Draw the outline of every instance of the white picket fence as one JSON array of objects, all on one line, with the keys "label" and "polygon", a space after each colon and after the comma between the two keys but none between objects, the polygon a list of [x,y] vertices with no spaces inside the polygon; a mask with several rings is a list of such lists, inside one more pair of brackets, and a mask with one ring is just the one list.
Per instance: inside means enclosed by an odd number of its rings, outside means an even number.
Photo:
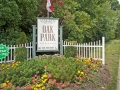
[{"label": "white picket fence", "polygon": [[0,63],[12,62],[15,61],[14,50],[19,47],[23,47],[23,46],[27,48],[27,60],[30,60],[32,57],[32,43],[31,42],[29,43],[17,45],[14,45],[8,46],[10,51],[9,50],[9,55],[4,59],[0,60]]},{"label": "white picket fence", "polygon": [[[66,46],[73,46],[77,47],[78,55],[78,57],[83,58],[92,58],[102,60],[102,63],[105,64],[105,38],[103,37],[101,38],[103,39],[98,41],[92,42],[81,44],[80,43],[74,44],[69,42],[65,42],[64,40],[63,45],[63,50],[64,50]],[[27,56],[27,60],[30,60],[32,57],[32,49],[33,47],[31,42],[29,43],[27,43],[23,45],[24,44],[20,45],[16,45],[18,46],[14,45],[8,46],[10,50],[9,57],[8,55],[5,59],[1,60],[0,59],[0,63],[10,62],[15,61],[14,51],[15,49],[16,48],[20,46],[25,46],[27,49],[27,53],[28,51]]]},{"label": "white picket fence", "polygon": [[102,63],[105,64],[105,37],[102,37],[102,40],[97,41],[93,42],[86,43],[82,44],[78,43],[75,44],[71,42],[68,42],[64,41],[63,46],[65,51],[65,47],[68,46],[73,46],[77,47],[78,54],[77,55],[78,57],[83,58],[93,58],[97,60],[102,60]]}]

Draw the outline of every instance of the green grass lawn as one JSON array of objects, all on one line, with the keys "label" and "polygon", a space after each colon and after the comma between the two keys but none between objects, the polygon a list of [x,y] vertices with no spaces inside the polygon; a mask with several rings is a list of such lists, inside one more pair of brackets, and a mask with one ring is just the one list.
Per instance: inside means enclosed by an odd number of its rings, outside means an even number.
[{"label": "green grass lawn", "polygon": [[112,81],[108,86],[106,90],[116,90],[117,81],[118,71],[119,62],[120,54],[120,40],[112,40],[108,42],[107,41],[105,48],[105,53],[106,57],[105,55],[106,63],[106,64],[110,71],[110,73],[112,77]]}]

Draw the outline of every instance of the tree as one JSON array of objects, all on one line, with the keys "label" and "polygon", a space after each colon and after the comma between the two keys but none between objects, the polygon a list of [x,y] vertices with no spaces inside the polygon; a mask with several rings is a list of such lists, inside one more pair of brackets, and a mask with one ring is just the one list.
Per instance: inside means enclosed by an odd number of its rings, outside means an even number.
[{"label": "tree", "polygon": [[[3,37],[0,38],[0,39],[1,41],[0,42],[4,43],[2,42],[6,40],[3,40],[4,39],[6,38],[4,37],[8,37],[9,40],[10,36],[9,38],[10,35],[9,34],[12,32],[18,32],[19,35],[19,32],[23,31],[24,32],[28,35],[31,34],[32,29],[32,25],[36,19],[36,13],[38,5],[38,2],[35,0],[0,0],[0,29],[2,33],[0,34],[4,35],[8,35]],[[11,44],[15,44],[15,39],[14,42]],[[19,37],[15,37],[16,39]],[[7,33],[7,34],[5,34],[3,33]],[[7,43],[7,42],[3,42],[5,43]],[[6,32],[10,32],[8,33]]]},{"label": "tree", "polygon": [[[87,42],[96,40],[101,39],[102,36],[105,36],[107,41],[108,40],[113,39],[118,32],[119,34],[119,24],[118,20],[120,17],[118,16],[120,8],[120,5],[119,5],[117,0],[72,0],[52,0],[55,11],[53,15],[53,13],[50,13],[50,17],[59,18],[59,24],[63,26],[63,40],[73,41],[82,42]],[[16,31],[20,34],[21,31],[25,32],[27,36],[27,37],[32,35],[31,31],[32,29],[32,24],[36,24],[36,17],[47,17],[46,2],[46,0],[9,0],[11,1],[5,0],[1,0],[0,3],[0,29],[2,33],[6,33],[7,31],[12,31],[12,32]],[[9,35],[9,33],[7,33],[7,35],[8,37]],[[2,37],[0,39],[4,41]],[[17,40],[18,37],[15,36]],[[6,34],[2,34],[5,35]]]},{"label": "tree", "polygon": [[18,25],[21,19],[21,16],[19,12],[19,8],[15,1],[10,1],[6,0],[2,1],[4,0],[0,1],[0,24],[1,30],[2,28],[5,32],[8,28],[14,28],[14,29],[18,28]]}]

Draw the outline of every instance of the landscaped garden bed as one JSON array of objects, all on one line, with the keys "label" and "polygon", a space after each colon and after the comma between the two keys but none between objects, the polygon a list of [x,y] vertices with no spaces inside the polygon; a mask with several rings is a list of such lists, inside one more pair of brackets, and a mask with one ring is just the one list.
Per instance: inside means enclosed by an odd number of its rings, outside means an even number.
[{"label": "landscaped garden bed", "polygon": [[109,74],[109,70],[108,70],[104,64],[103,66],[101,60],[97,60],[85,58],[84,59],[78,58],[73,58],[71,57],[67,58],[63,56],[59,55],[42,55],[44,56],[39,56],[31,60],[20,62],[14,62],[2,64],[0,64],[0,90],[104,90],[106,86],[110,81],[111,79]]}]

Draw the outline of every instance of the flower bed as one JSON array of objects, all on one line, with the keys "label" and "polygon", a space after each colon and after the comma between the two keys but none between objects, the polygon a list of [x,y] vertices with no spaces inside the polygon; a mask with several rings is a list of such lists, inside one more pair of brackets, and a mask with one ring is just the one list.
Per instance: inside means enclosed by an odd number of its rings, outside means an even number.
[{"label": "flower bed", "polygon": [[52,56],[48,55],[45,55],[34,58],[33,60],[21,62],[14,62],[6,64],[1,64],[0,67],[0,81],[1,85],[0,88],[4,90],[7,85],[4,84],[9,80],[13,89],[14,90],[14,86],[15,87],[19,86],[26,90],[53,90],[57,88],[62,89],[67,87],[71,84],[69,83],[74,83],[77,85],[83,85],[88,82],[93,82],[94,75],[98,72],[99,67],[103,66],[102,65],[102,63],[100,60],[86,59],[88,58],[83,59],[77,58],[66,58],[62,56],[54,55]]}]

